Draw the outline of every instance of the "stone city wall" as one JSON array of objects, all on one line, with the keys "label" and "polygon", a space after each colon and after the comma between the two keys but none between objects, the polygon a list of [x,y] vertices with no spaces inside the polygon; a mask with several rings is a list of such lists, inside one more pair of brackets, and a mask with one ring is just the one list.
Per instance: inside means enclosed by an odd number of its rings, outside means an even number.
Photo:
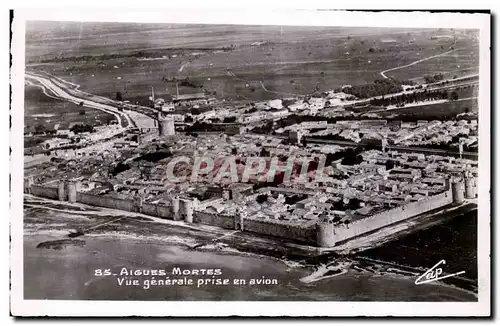
[{"label": "stone city wall", "polygon": [[[265,220],[246,218],[242,219],[234,216],[194,210],[193,222],[230,229],[239,229],[243,223],[243,231],[300,241],[321,246],[333,246],[341,242],[424,213],[452,203],[453,201],[451,189],[438,195],[417,202],[413,202],[346,224],[335,225],[319,223],[306,226],[293,224],[287,221]],[[170,219],[174,219],[173,207],[144,203],[139,200],[123,199],[99,195],[93,195],[76,191],[76,202],[102,207],[132,212],[141,212],[147,215]],[[33,195],[53,199],[59,199],[58,188],[38,185],[31,185],[30,191]]]},{"label": "stone city wall", "polygon": [[345,240],[356,237],[368,232],[374,231],[381,228],[407,219],[452,203],[453,200],[451,190],[449,190],[438,195],[433,196],[421,201],[413,202],[373,215],[369,217],[352,222],[348,224],[344,224],[336,225],[333,229],[332,240],[328,242],[338,243]]},{"label": "stone city wall", "polygon": [[33,185],[35,184],[31,185],[31,193],[35,196],[47,198],[52,199],[56,199],[56,201],[59,197],[58,187],[49,187],[38,185]]},{"label": "stone city wall", "polygon": [[243,221],[244,227],[244,231],[254,232],[255,233],[273,236],[293,240],[316,244],[316,229],[314,224],[308,227],[278,221],[268,220],[261,220],[246,218]]},{"label": "stone city wall", "polygon": [[234,229],[234,216],[212,213],[201,211],[194,211],[193,220],[194,223],[197,223],[216,226],[228,229]]},{"label": "stone city wall", "polygon": [[86,194],[88,193],[77,192],[76,197],[76,201],[80,203],[84,203],[84,204],[102,207],[121,210],[132,212],[137,212],[138,210],[136,205],[135,205],[133,200],[116,198],[108,196]]},{"label": "stone city wall", "polygon": [[154,204],[144,203],[142,205],[142,213],[148,215],[166,219],[173,220],[173,216],[174,216],[173,210],[171,206],[166,206]]}]

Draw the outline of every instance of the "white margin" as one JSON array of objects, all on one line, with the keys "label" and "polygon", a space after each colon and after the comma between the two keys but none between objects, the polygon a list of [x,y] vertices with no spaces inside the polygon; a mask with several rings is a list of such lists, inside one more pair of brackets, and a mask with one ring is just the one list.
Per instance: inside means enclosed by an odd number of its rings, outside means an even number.
[{"label": "white margin", "polygon": [[[228,316],[234,315],[245,316],[490,316],[490,264],[490,116],[490,16],[482,14],[461,14],[414,12],[359,12],[291,10],[216,10],[205,8],[194,11],[189,9],[126,11],[102,8],[97,10],[84,8],[76,10],[39,9],[35,10],[15,10],[13,47],[13,65],[11,78],[13,95],[11,141],[12,150],[11,164],[12,182],[11,213],[11,314],[18,316]],[[23,139],[24,67],[24,33],[26,20],[143,22],[229,24],[274,25],[354,26],[364,27],[447,28],[469,28],[480,29],[481,42],[480,47],[479,134],[480,141],[478,235],[479,299],[477,303],[366,302],[192,302],[83,301],[23,300],[23,202]]]}]

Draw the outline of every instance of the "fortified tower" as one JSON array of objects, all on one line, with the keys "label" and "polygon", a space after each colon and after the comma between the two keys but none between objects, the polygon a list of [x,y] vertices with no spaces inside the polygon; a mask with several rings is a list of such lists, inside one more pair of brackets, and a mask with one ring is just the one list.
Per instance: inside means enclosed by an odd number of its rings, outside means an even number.
[{"label": "fortified tower", "polygon": [[336,242],[335,237],[335,227],[332,221],[327,219],[323,219],[316,224],[316,242],[319,247],[334,247]]},{"label": "fortified tower", "polygon": [[139,213],[142,213],[143,205],[143,197],[139,195],[134,198],[134,210]]},{"label": "fortified tower", "polygon": [[74,181],[68,181],[67,186],[67,198],[69,202],[74,203],[77,201],[76,198],[76,182]]},{"label": "fortified tower", "polygon": [[174,220],[177,221],[183,220],[187,223],[193,223],[194,210],[197,205],[197,200],[195,199],[181,197],[175,196],[172,201],[173,206]]},{"label": "fortified tower", "polygon": [[179,211],[180,219],[185,219],[183,220],[187,223],[193,223],[193,218],[194,210],[196,203],[196,199],[192,200],[188,198],[181,198],[183,197],[179,198]]},{"label": "fortified tower", "polygon": [[466,173],[464,177],[465,187],[465,198],[470,199],[471,199],[475,198],[476,192],[475,182],[475,178],[471,175],[467,173]]},{"label": "fortified tower", "polygon": [[464,184],[462,180],[453,180],[451,183],[452,194],[453,204],[458,205],[462,204],[465,200],[464,195]]},{"label": "fortified tower", "polygon": [[34,180],[33,176],[28,176],[30,177],[24,178],[24,193],[28,193],[27,194],[31,193],[31,186],[33,185],[34,181]]},{"label": "fortified tower", "polygon": [[181,200],[181,211],[183,211],[184,215],[184,219],[186,223],[193,223],[193,210],[194,212],[193,203],[189,200]]},{"label": "fortified tower", "polygon": [[180,206],[180,202],[179,197],[175,196],[172,200],[172,208],[174,215],[174,220],[177,221],[181,219],[180,217],[179,210]]},{"label": "fortified tower", "polygon": [[236,214],[234,220],[234,229],[244,231],[244,221],[248,215],[248,213],[245,206],[244,206],[240,208],[237,208]]},{"label": "fortified tower", "polygon": [[158,114],[158,125],[159,135],[160,137],[169,136],[175,135],[175,126],[173,118],[166,115],[163,115],[160,111]]},{"label": "fortified tower", "polygon": [[58,200],[61,201],[66,201],[67,199],[66,185],[66,181],[62,179],[58,181]]}]

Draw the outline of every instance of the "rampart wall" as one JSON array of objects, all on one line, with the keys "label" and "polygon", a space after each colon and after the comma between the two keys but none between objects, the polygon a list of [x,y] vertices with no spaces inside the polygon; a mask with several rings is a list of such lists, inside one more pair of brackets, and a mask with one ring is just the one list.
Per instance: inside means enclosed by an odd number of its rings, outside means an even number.
[{"label": "rampart wall", "polygon": [[305,227],[300,225],[295,225],[283,222],[268,220],[261,220],[246,218],[244,221],[244,231],[252,232],[267,235],[310,243],[315,244],[316,242],[316,229],[314,224],[309,227]]},{"label": "rampart wall", "polygon": [[136,206],[132,200],[128,200],[111,197],[107,196],[86,194],[88,193],[77,192],[76,197],[76,201],[82,203],[90,205],[108,208],[122,210],[132,212],[138,211]]},{"label": "rampart wall", "polygon": [[234,229],[234,216],[211,213],[200,211],[194,211],[193,222],[195,223],[199,223],[207,225],[211,225],[220,227],[228,229]]},{"label": "rampart wall", "polygon": [[143,203],[142,206],[142,213],[144,214],[162,218],[167,219],[173,220],[173,216],[174,214],[171,206],[166,206],[153,204]]},{"label": "rampart wall", "polygon": [[[242,222],[237,217],[236,220],[243,224],[243,231],[244,231],[273,236],[288,239],[311,243],[316,243],[316,230],[315,225],[305,227],[284,222],[269,220],[261,220],[246,218]],[[204,212],[202,211],[194,211],[194,223],[199,223],[208,225],[212,225],[228,229],[235,229],[235,216]]]},{"label": "rampart wall", "polygon": [[[230,229],[238,229],[242,227],[244,231],[304,242],[322,246],[333,246],[341,242],[430,211],[452,203],[453,199],[451,188],[449,190],[421,201],[413,202],[346,224],[333,225],[328,226],[322,223],[306,225],[293,224],[287,221],[252,219],[254,218],[244,218],[195,210],[193,216],[193,222]],[[76,192],[76,202],[102,207],[132,212],[141,212],[147,215],[170,219],[174,219],[174,210],[172,206],[167,206],[144,203],[139,200],[123,199],[80,192]],[[33,195],[57,200],[59,197],[58,188],[38,185],[31,185],[30,191]]]},{"label": "rampart wall", "polygon": [[334,227],[332,237],[334,241],[328,241],[336,243],[356,237],[368,232],[374,231],[381,228],[407,219],[424,213],[452,203],[453,201],[451,190],[442,193],[417,202],[413,202],[373,215],[369,217],[352,222],[348,224],[341,224]]},{"label": "rampart wall", "polygon": [[31,193],[35,196],[43,197],[45,198],[56,199],[56,200],[59,198],[58,189],[57,187],[49,187],[38,185],[33,185],[35,184],[31,185]]}]

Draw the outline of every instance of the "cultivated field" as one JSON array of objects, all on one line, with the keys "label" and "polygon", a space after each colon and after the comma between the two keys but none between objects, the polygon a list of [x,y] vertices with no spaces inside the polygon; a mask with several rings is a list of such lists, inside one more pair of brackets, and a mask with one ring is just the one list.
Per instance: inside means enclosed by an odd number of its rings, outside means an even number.
[{"label": "cultivated field", "polygon": [[[384,70],[405,65],[418,60],[448,51],[452,45],[456,49],[473,47],[477,44],[476,36],[454,31],[356,28],[270,26],[227,26],[111,24],[97,24],[63,23],[63,28],[57,23],[29,23],[27,35],[27,60],[29,69],[46,71],[80,85],[83,90],[112,98],[120,91],[125,99],[145,104],[153,86],[158,97],[168,97],[175,93],[175,84],[164,79],[187,78],[203,87],[199,88],[180,86],[180,92],[184,94],[206,91],[215,97],[230,100],[259,100],[309,94],[316,90],[325,91],[347,84],[363,84],[383,77],[379,74]],[[457,61],[436,70],[436,64],[432,59],[410,67],[388,73],[392,77],[403,79],[416,78],[439,72],[460,73],[460,69],[467,72],[478,64],[472,59],[468,60],[465,53],[457,51]],[[437,35],[455,35],[452,37],[434,37]],[[91,59],[80,57],[85,55],[95,57]],[[107,58],[101,55],[115,55]]]}]

